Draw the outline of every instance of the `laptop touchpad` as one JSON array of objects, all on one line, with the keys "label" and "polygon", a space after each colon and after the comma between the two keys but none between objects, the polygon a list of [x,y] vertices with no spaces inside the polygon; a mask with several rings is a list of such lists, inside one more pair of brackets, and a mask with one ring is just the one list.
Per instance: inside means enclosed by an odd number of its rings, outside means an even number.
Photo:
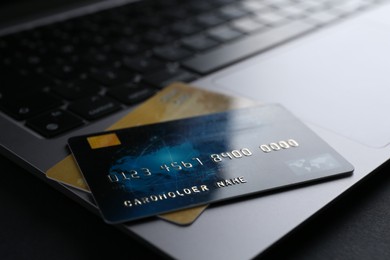
[{"label": "laptop touchpad", "polygon": [[273,52],[263,55],[249,62],[250,65],[243,69],[234,70],[227,75],[217,78],[215,82],[218,85],[240,94],[260,101],[281,103],[302,119],[333,131],[366,145],[373,147],[384,147],[390,142],[390,76],[390,40],[389,27],[384,26],[379,28],[365,19],[358,19],[351,23],[330,27],[323,32],[311,36],[307,39],[299,40],[291,45],[283,47]]}]

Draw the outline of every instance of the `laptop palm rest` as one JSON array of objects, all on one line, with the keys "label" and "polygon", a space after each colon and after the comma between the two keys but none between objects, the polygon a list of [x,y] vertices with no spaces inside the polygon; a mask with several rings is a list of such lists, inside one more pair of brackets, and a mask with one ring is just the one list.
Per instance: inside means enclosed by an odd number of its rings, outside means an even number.
[{"label": "laptop palm rest", "polygon": [[232,91],[240,90],[240,94],[266,102],[280,102],[305,121],[332,131],[365,145],[377,148],[386,146],[390,140],[390,120],[384,120],[383,115],[390,110],[390,103],[388,99],[389,89],[389,75],[390,59],[386,54],[390,45],[390,25],[380,24],[380,26],[367,15],[360,19],[327,29],[327,31],[312,35],[310,39],[305,39],[271,53],[259,56],[249,67],[226,73],[215,80],[216,84]]}]

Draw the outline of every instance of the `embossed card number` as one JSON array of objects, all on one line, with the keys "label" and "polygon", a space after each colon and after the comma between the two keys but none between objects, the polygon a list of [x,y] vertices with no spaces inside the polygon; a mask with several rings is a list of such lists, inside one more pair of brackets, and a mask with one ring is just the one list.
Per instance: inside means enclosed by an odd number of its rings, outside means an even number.
[{"label": "embossed card number", "polygon": [[[127,180],[136,179],[148,176],[152,176],[152,171],[148,168],[142,168],[138,169],[123,170],[118,173],[120,174],[111,174],[107,175],[110,182],[118,182],[121,180]],[[203,166],[204,164],[200,158],[194,157],[196,158],[191,158],[191,162],[186,162],[182,161],[178,162],[165,163],[159,167],[167,172],[175,171],[179,171],[185,169],[199,166]],[[217,154],[212,154],[209,156],[214,163],[222,162],[224,158],[231,159],[237,159],[250,156],[253,154],[249,148],[243,148],[239,150],[233,150],[229,152],[224,152]],[[293,139],[289,139],[286,141],[280,141],[276,143],[264,144],[260,145],[259,147],[264,153],[268,153],[274,151],[279,151],[285,149],[298,147],[299,146],[298,142]]]}]

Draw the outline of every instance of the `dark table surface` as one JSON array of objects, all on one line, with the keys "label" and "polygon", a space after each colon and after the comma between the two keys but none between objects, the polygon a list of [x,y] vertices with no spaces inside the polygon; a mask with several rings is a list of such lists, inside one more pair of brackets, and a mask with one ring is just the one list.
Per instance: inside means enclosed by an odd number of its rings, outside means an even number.
[{"label": "dark table surface", "polygon": [[[0,186],[0,259],[101,259],[110,257],[110,259],[157,259],[161,257],[139,241],[104,223],[100,218],[5,158],[0,156],[1,177]],[[261,258],[270,259],[390,259],[390,165],[374,173],[356,187],[323,210],[266,252]]]}]

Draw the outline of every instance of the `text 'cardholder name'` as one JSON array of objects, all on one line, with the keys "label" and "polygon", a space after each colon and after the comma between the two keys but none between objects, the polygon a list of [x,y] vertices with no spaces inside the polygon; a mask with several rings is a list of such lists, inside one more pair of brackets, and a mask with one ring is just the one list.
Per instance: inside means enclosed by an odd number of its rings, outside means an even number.
[{"label": "text 'cardholder name'", "polygon": [[312,131],[279,104],[254,107],[142,126],[84,136],[74,137],[69,140],[69,145],[81,171],[93,195],[105,221],[109,223],[118,223],[228,199],[314,181],[346,176],[353,172],[353,166]]}]

